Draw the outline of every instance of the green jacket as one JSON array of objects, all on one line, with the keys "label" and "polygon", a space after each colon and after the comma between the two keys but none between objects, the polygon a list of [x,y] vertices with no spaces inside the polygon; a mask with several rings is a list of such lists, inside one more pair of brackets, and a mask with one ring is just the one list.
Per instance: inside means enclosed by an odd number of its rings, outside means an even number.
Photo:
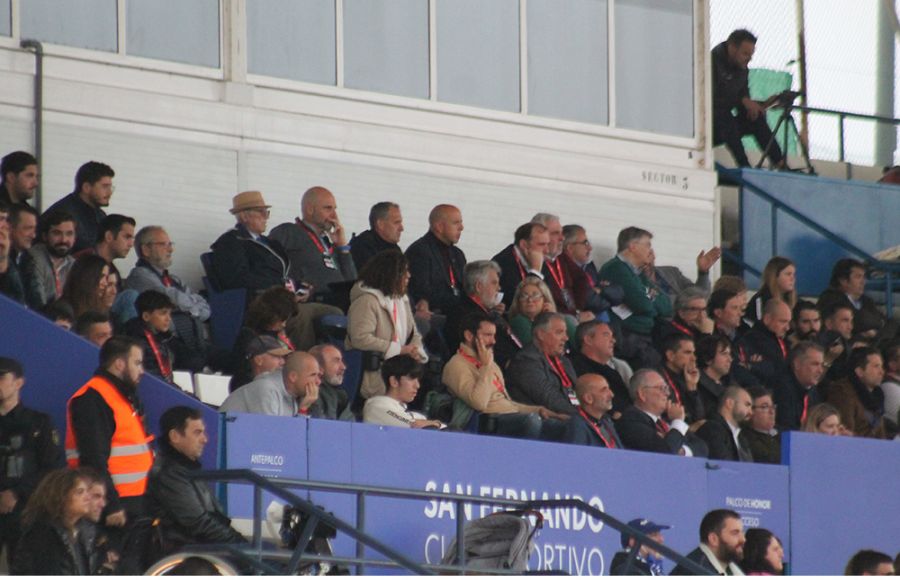
[{"label": "green jacket", "polygon": [[625,294],[624,305],[630,309],[632,314],[625,319],[621,319],[624,328],[636,333],[650,335],[657,318],[667,318],[673,315],[672,305],[667,295],[661,291],[642,274],[638,275],[634,273],[630,265],[616,256],[602,266],[599,273],[600,278],[621,286]]}]

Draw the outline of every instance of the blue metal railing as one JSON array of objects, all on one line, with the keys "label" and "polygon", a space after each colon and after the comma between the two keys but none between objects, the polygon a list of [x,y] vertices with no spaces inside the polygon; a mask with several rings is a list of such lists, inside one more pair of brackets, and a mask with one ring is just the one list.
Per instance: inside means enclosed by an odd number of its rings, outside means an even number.
[{"label": "blue metal railing", "polygon": [[[893,290],[895,281],[900,275],[900,263],[882,261],[877,259],[866,251],[831,231],[817,222],[772,195],[757,185],[745,179],[741,169],[733,169],[727,168],[717,163],[716,168],[717,172],[747,189],[752,191],[755,195],[772,206],[773,210],[771,214],[771,245],[773,252],[777,252],[778,230],[778,216],[780,211],[801,223],[839,247],[867,263],[870,268],[884,272],[885,298],[885,305],[888,318],[892,317],[893,307]],[[742,258],[735,261],[740,265],[746,264]],[[759,270],[755,270],[754,274],[760,276]]]}]

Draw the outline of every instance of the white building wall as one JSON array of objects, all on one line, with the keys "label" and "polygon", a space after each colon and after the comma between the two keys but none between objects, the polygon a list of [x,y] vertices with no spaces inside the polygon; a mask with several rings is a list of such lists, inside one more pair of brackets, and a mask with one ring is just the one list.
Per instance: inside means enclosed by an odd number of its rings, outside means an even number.
[{"label": "white building wall", "polygon": [[[117,190],[107,211],[135,216],[140,225],[165,224],[176,244],[174,270],[197,287],[201,277],[198,256],[231,224],[230,199],[238,190],[261,189],[273,207],[270,227],[296,216],[299,196],[311,185],[327,185],[336,195],[343,222],[351,233],[366,230],[368,209],[376,201],[391,200],[401,204],[405,220],[404,247],[427,230],[427,214],[435,204],[449,202],[461,206],[466,228],[460,244],[470,260],[490,257],[511,242],[513,230],[537,211],[557,212],[565,223],[579,222],[587,228],[599,263],[613,254],[617,230],[631,224],[653,230],[659,263],[678,265],[691,277],[697,252],[716,243],[718,235],[714,174],[705,166],[709,157],[704,139],[663,136],[394,97],[250,76],[247,83],[224,82],[221,71],[48,45],[45,60],[44,150],[41,161],[44,207],[71,191],[75,170],[92,158],[115,168]],[[0,151],[33,150],[32,126],[33,55],[17,49],[13,40],[0,38]]]}]

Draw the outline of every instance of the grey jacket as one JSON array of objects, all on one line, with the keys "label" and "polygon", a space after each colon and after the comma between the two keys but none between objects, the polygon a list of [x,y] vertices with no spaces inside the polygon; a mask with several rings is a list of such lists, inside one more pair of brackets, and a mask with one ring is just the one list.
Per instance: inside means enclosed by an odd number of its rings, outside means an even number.
[{"label": "grey jacket", "polygon": [[[553,370],[547,358],[538,348],[537,344],[533,343],[518,352],[511,361],[507,370],[508,388],[511,398],[522,404],[542,406],[558,413],[573,415],[578,412],[562,385],[561,380]],[[571,363],[567,357],[561,355],[560,359],[564,369],[573,386],[577,376]]]},{"label": "grey jacket", "polygon": [[698,273],[696,281],[692,281],[683,274],[680,269],[674,266],[656,266],[655,271],[658,286],[666,292],[673,304],[678,294],[685,289],[691,286],[696,286],[702,289],[708,294],[711,288],[711,283],[709,273]]},{"label": "grey jacket", "polygon": [[194,292],[177,276],[169,272],[169,276],[172,281],[172,286],[166,287],[162,280],[162,273],[157,270],[150,264],[143,260],[139,260],[125,281],[125,287],[135,290],[139,293],[149,290],[156,290],[165,294],[172,300],[178,310],[189,313],[193,317],[203,322],[209,319],[211,313],[209,304],[202,296]]},{"label": "grey jacket", "polygon": [[291,417],[299,415],[298,401],[285,390],[282,371],[277,370],[260,376],[253,381],[239,388],[228,396],[219,408],[219,412],[234,412],[249,413]]},{"label": "grey jacket", "polygon": [[[350,250],[342,251],[332,245],[330,257],[324,242],[319,240],[326,252],[325,255],[314,242],[307,227],[300,223],[284,223],[273,229],[268,237],[279,242],[284,248],[290,261],[289,276],[296,282],[303,281],[313,285],[315,294],[328,294],[328,283],[356,280],[357,272]],[[336,266],[332,269],[326,265],[327,258]]]},{"label": "grey jacket", "polygon": [[[27,251],[32,259],[27,262],[27,266],[24,276],[32,280],[36,285],[40,299],[44,305],[48,304],[61,296],[61,291],[57,294],[56,279],[50,255],[45,244],[36,244]],[[64,286],[69,272],[76,260],[69,254],[63,260],[63,264],[59,270],[60,284],[60,291]]]}]

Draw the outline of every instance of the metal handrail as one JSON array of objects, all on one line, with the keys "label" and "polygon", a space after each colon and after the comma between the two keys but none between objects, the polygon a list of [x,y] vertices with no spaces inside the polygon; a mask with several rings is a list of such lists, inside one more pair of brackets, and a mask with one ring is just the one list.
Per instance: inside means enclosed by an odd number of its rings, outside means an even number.
[{"label": "metal handrail", "polygon": [[[520,501],[478,497],[461,494],[398,489],[378,486],[311,481],[294,479],[268,479],[248,469],[201,471],[191,476],[196,479],[253,485],[254,496],[253,549],[258,562],[262,562],[263,557],[274,559],[286,559],[286,553],[262,549],[262,490],[267,491],[283,499],[310,516],[289,563],[287,573],[292,573],[301,561],[321,561],[355,565],[359,574],[364,574],[365,566],[402,567],[420,575],[451,572],[469,572],[511,574],[510,570],[474,570],[466,566],[464,505],[468,504],[500,506],[521,510],[530,510],[568,508],[579,510],[620,532],[627,533],[635,538],[634,555],[644,544],[697,575],[710,575],[709,571],[684,556],[582,500],[572,499],[562,500]],[[365,500],[367,496],[453,501],[456,509],[456,544],[458,565],[435,565],[414,563],[381,542],[365,533]],[[317,521],[322,521],[349,535],[357,544],[356,557],[325,556],[304,553]],[[284,488],[294,487],[337,493],[355,494],[357,498],[357,525],[352,526]],[[392,561],[366,559],[363,552],[366,545],[389,557]],[[210,550],[219,549],[231,552],[240,551],[242,559],[249,562],[247,552],[232,546],[205,546]],[[634,560],[633,556],[628,562],[626,573],[630,572]],[[259,566],[260,571],[268,572],[273,568]]]},{"label": "metal handrail", "polygon": [[[865,120],[894,125],[900,125],[900,119],[888,117],[843,111],[807,106],[791,105],[791,109],[807,113],[812,113],[838,116],[839,162],[845,162],[845,146],[844,142],[845,130],[845,123],[846,119],[856,119]],[[774,106],[773,109],[782,109],[782,106]]]},{"label": "metal handrail", "polygon": [[743,270],[748,271],[755,276],[761,279],[762,275],[761,271],[748,263],[735,253],[730,250],[722,248],[722,257],[727,260],[735,264]]},{"label": "metal handrail", "polygon": [[892,272],[900,272],[900,263],[883,261],[876,258],[864,250],[826,228],[781,200],[777,199],[759,186],[743,178],[743,170],[727,168],[716,162],[716,171],[744,187],[750,189],[759,197],[773,206],[771,222],[771,246],[774,252],[777,248],[777,228],[778,210],[782,211],[802,224],[818,233],[836,245],[860,258],[868,263],[870,267],[883,271],[885,275],[885,305],[888,318],[892,317],[893,305],[893,279]]}]

